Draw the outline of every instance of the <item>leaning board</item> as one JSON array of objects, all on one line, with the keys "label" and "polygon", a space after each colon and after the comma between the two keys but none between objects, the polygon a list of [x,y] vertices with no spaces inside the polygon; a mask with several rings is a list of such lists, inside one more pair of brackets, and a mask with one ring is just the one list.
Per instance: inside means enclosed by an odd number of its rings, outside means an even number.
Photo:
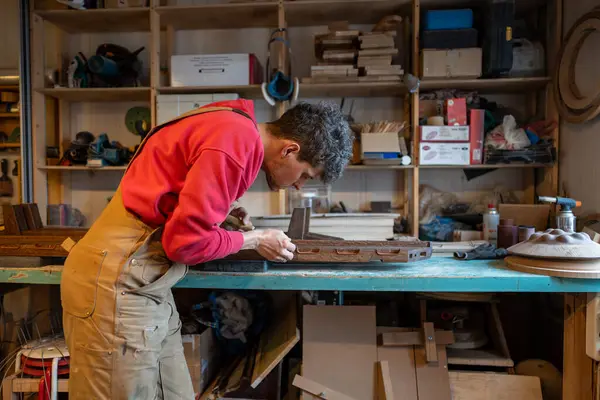
[{"label": "leaning board", "polygon": [[[303,320],[303,357],[302,376],[317,383],[357,400],[373,400],[375,376],[377,358],[376,327],[375,307],[365,306],[305,306]],[[312,399],[309,395],[303,394],[303,400]]]}]

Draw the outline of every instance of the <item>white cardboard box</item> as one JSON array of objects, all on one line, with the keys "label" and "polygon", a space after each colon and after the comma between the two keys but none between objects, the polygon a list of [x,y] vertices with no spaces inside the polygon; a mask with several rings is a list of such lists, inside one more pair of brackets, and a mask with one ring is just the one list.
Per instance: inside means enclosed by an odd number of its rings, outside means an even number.
[{"label": "white cardboard box", "polygon": [[199,94],[179,95],[175,94],[161,95],[157,95],[157,123],[160,124],[164,123],[192,110],[218,101],[233,100],[239,99],[239,95],[234,93],[218,93],[216,94]]},{"label": "white cardboard box", "polygon": [[171,58],[171,86],[175,87],[188,86],[242,86],[261,82],[254,82],[253,76],[256,76],[257,72],[258,64],[254,55],[246,53],[232,54],[213,54],[191,55],[173,55]]},{"label": "white cardboard box", "polygon": [[469,126],[421,126],[421,142],[444,142],[463,141],[468,142],[470,139],[470,134]]},{"label": "white cardboard box", "polygon": [[420,157],[419,159],[420,165],[470,165],[470,143],[455,143],[433,142],[427,142],[425,143],[420,143]]}]

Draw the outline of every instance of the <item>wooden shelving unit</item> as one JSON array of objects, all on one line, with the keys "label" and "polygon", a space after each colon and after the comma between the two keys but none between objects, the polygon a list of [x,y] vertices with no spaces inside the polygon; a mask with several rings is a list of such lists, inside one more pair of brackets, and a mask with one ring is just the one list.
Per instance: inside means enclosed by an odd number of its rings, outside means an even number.
[{"label": "wooden shelving unit", "polygon": [[431,79],[421,80],[420,87],[420,91],[429,91],[443,89],[450,89],[473,90],[483,94],[498,93],[523,93],[529,90],[537,91],[545,88],[551,81],[551,77],[531,77],[529,78],[509,78],[487,79]]},{"label": "wooden shelving unit", "polygon": [[[150,104],[153,122],[156,122],[156,96],[170,94],[237,93],[243,98],[262,99],[261,85],[205,87],[170,87],[161,81],[161,60],[170,60],[170,56],[175,53],[175,33],[179,30],[192,30],[258,28],[288,28],[326,25],[333,21],[346,20],[353,24],[373,24],[386,15],[398,14],[409,20],[411,28],[402,42],[409,43],[412,50],[410,63],[404,66],[405,71],[417,76],[420,72],[419,39],[421,14],[424,9],[435,6],[468,5],[483,3],[479,0],[469,3],[452,0],[287,0],[195,5],[168,5],[158,0],[151,0],[149,8],[126,8],[78,11],[68,10],[34,10],[32,23],[34,108],[33,117],[36,169],[34,180],[35,200],[42,210],[46,203],[48,174],[75,171],[124,171],[125,167],[110,167],[100,168],[45,166],[45,101],[49,98],[57,100],[59,111],[59,131],[68,133],[68,124],[60,122],[71,117],[66,104],[76,102],[125,102],[144,101]],[[551,78],[544,76],[494,79],[446,79],[422,80],[418,91],[409,93],[404,83],[317,83],[300,85],[299,94],[301,98],[378,97],[402,97],[411,106],[404,110],[411,127],[413,166],[377,166],[353,165],[348,167],[348,174],[370,171],[397,171],[404,196],[403,206],[413,233],[417,231],[419,216],[419,187],[422,178],[421,171],[437,169],[513,169],[524,176],[527,201],[532,202],[536,191],[541,194],[557,194],[558,185],[556,165],[527,164],[456,166],[420,166],[418,154],[419,94],[440,89],[457,89],[488,94],[516,94],[526,96],[528,111],[541,110],[548,119],[557,117],[550,90]],[[107,32],[149,32],[150,82],[149,87],[75,89],[44,87],[44,36],[43,29],[45,22],[55,25],[67,34]],[[518,0],[517,13],[528,13],[545,4],[543,0]],[[549,29],[546,48],[548,60],[555,59],[555,43],[559,38]],[[281,63],[285,56],[281,54],[273,54],[271,59]],[[281,192],[278,204],[280,208],[287,203]],[[276,112],[281,115],[287,105],[279,104]],[[295,42],[293,46],[312,46],[312,43]],[[548,4],[546,10],[552,14],[556,11]],[[558,144],[558,132],[554,132],[554,138]],[[62,143],[62,132],[58,137]],[[550,61],[548,71],[552,70]]]}]

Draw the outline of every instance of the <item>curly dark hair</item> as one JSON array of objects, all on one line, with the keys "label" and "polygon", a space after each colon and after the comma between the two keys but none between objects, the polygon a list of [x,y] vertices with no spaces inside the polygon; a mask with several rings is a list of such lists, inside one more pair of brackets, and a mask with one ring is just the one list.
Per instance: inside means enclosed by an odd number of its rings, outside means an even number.
[{"label": "curly dark hair", "polygon": [[274,136],[295,141],[300,145],[299,160],[309,162],[313,168],[323,167],[322,181],[326,183],[330,183],[340,178],[352,155],[353,135],[347,120],[339,107],[335,103],[327,102],[321,102],[317,104],[311,104],[302,102],[285,112],[279,119],[268,124],[270,131]]}]

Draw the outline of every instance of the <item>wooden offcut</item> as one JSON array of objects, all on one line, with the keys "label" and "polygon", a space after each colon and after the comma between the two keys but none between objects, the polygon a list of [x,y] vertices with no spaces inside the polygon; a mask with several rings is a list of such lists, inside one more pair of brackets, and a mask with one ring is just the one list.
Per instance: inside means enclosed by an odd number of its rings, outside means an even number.
[{"label": "wooden offcut", "polygon": [[389,361],[379,361],[378,366],[379,366],[378,375],[378,396],[378,400],[394,400],[394,395],[392,385],[392,380],[390,370]]},{"label": "wooden offcut", "polygon": [[[381,334],[382,342],[382,346],[388,347],[397,346],[403,346],[418,345],[423,346],[425,342],[423,333],[419,331],[411,331],[409,332],[389,332]],[[454,343],[454,335],[452,331],[435,331],[435,342],[440,345],[446,345]]]},{"label": "wooden offcut", "polygon": [[294,378],[293,385],[302,390],[310,394],[319,399],[328,400],[356,400],[356,399],[334,390],[324,385],[314,381],[306,378],[301,375],[296,375]]},{"label": "wooden offcut", "polygon": [[436,337],[433,323],[429,322],[425,322],[423,325],[424,345],[426,354],[426,358],[428,362],[437,362],[438,360],[436,340]]},{"label": "wooden offcut", "polygon": [[303,377],[323,385],[333,390],[358,400],[373,400],[375,384],[375,372],[377,357],[375,307],[365,306],[304,306],[303,333],[303,360],[302,373]]},{"label": "wooden offcut", "polygon": [[[375,261],[386,262],[414,262],[430,258],[432,251],[429,242],[383,241],[324,240],[323,240],[292,240],[296,247],[292,263],[323,263],[327,262],[346,263],[363,263]],[[231,260],[264,260],[255,250],[244,250],[225,258]]]},{"label": "wooden offcut", "polygon": [[497,373],[463,372],[454,372],[449,372],[450,382],[450,386],[453,400],[542,400],[542,394],[540,380],[538,377],[513,375]]},{"label": "wooden offcut", "polygon": [[300,340],[300,333],[297,327],[297,316],[295,302],[289,301],[285,314],[275,319],[272,326],[268,328],[261,336],[258,350],[255,357],[254,366],[251,382],[251,387],[256,388],[283,359]]}]

